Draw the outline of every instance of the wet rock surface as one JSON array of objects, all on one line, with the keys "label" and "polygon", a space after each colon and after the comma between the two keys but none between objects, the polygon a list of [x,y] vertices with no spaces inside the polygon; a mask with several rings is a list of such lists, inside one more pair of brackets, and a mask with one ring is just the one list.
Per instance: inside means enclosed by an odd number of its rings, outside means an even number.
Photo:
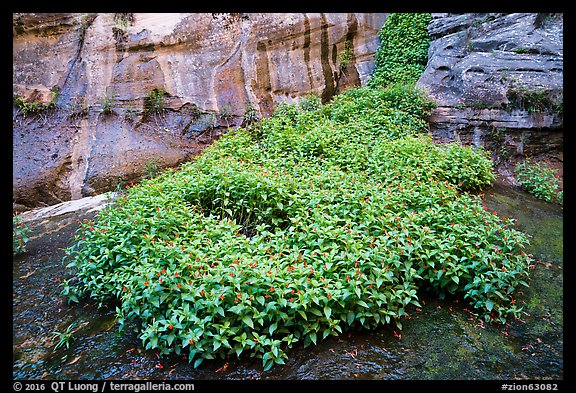
[{"label": "wet rock surface", "polygon": [[[92,220],[98,212],[91,204],[75,211],[58,210],[62,213],[50,219],[47,215],[27,213],[27,223],[34,228],[27,252],[13,258],[13,379],[24,379],[239,380],[353,380],[365,379],[386,380],[563,380],[563,213],[560,206],[543,202],[515,188],[498,183],[485,193],[484,202],[490,211],[517,219],[518,228],[533,236],[530,251],[536,259],[531,275],[530,286],[517,296],[517,301],[525,305],[525,316],[506,325],[489,325],[480,320],[462,298],[438,299],[436,295],[422,291],[418,294],[423,308],[412,308],[401,330],[393,326],[385,326],[375,331],[348,331],[338,337],[331,337],[307,348],[297,345],[287,353],[289,357],[285,365],[278,365],[263,373],[261,360],[249,358],[208,361],[195,370],[186,360],[176,356],[159,358],[154,351],[145,351],[132,327],[119,334],[115,319],[115,305],[105,305],[100,309],[88,299],[70,306],[60,294],[59,283],[68,277],[62,262],[63,249],[71,244],[71,236],[83,219]],[[52,332],[72,332],[69,348],[64,345],[54,350],[61,337]]]}]

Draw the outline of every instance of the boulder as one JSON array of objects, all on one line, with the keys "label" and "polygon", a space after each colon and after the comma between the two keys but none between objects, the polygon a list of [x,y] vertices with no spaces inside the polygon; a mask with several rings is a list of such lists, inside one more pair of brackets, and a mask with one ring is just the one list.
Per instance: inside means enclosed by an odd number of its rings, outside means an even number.
[{"label": "boulder", "polygon": [[501,163],[527,156],[550,155],[561,163],[563,147],[563,14],[515,13],[511,14],[489,13],[483,14],[470,13],[466,14],[433,14],[433,19],[428,29],[431,39],[428,64],[417,85],[426,90],[439,105],[430,118],[431,130],[439,141],[459,141],[463,143],[491,148]]}]

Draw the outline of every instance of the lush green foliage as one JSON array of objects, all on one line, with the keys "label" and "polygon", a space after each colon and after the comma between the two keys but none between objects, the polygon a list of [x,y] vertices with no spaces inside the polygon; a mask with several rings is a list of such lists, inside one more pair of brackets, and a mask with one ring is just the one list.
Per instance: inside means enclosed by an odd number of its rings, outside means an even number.
[{"label": "lush green foliage", "polygon": [[485,320],[501,322],[521,315],[513,296],[518,285],[526,285],[531,258],[522,251],[529,239],[513,228],[513,222],[485,211],[480,197],[467,193],[490,184],[494,178],[492,163],[486,151],[453,145],[435,145],[427,132],[426,117],[434,105],[419,91],[408,84],[389,84],[385,87],[348,89],[325,105],[316,97],[309,97],[297,105],[280,105],[272,116],[223,136],[200,155],[177,170],[169,170],[130,189],[115,204],[102,211],[96,221],[83,223],[65,259],[75,276],[64,284],[62,293],[74,302],[86,295],[99,302],[119,301],[117,312],[120,323],[134,322],[144,346],[162,353],[186,354],[196,367],[204,360],[233,355],[259,357],[265,369],[288,358],[285,351],[296,343],[307,345],[351,329],[372,328],[393,322],[401,329],[401,320],[418,302],[418,290],[425,287],[443,296],[450,294],[467,298]]},{"label": "lush green foliage", "polygon": [[[443,294],[463,294],[488,321],[520,315],[511,294],[518,285],[525,285],[529,260],[522,250],[527,237],[513,229],[512,223],[484,211],[479,198],[462,191],[486,186],[493,179],[491,162],[484,151],[433,143],[422,122],[423,109],[405,112],[394,107],[411,107],[401,96],[409,91],[395,87],[390,91],[375,92],[367,88],[353,89],[326,105],[308,106],[285,105],[255,127],[225,135],[192,162],[184,164],[178,171],[170,170],[131,189],[94,222],[86,222],[68,253],[69,267],[76,270],[76,278],[65,285],[63,293],[75,301],[86,293],[99,302],[119,299],[118,315],[121,321],[136,320],[144,347],[159,349],[161,353],[186,353],[196,366],[205,359],[245,353],[262,358],[265,369],[286,359],[285,349],[300,341],[306,345],[355,327],[373,328],[381,324],[400,323],[410,304],[418,306],[417,291],[424,286]],[[358,100],[365,96],[366,109]],[[423,99],[415,90],[411,97]]]},{"label": "lush green foliage", "polygon": [[145,164],[145,177],[148,178],[153,178],[159,175],[161,170],[158,159],[155,156],[153,159],[149,159]]},{"label": "lush green foliage", "polygon": [[517,164],[515,171],[517,178],[521,185],[521,187],[538,198],[548,201],[553,201],[555,198],[561,205],[563,202],[563,193],[559,192],[558,193],[559,183],[556,170],[546,163],[542,162],[532,162],[528,159],[527,159]]},{"label": "lush green foliage", "polygon": [[375,63],[376,67],[369,83],[372,86],[380,86],[392,83],[415,83],[422,73],[426,65],[428,58],[429,38],[427,28],[431,20],[431,15],[427,13],[392,13],[387,18],[383,27],[379,33],[381,42],[376,54]]},{"label": "lush green foliage", "polygon": [[26,244],[29,240],[29,236],[31,229],[27,225],[23,223],[21,218],[17,216],[13,216],[13,256],[27,251],[26,248]]}]

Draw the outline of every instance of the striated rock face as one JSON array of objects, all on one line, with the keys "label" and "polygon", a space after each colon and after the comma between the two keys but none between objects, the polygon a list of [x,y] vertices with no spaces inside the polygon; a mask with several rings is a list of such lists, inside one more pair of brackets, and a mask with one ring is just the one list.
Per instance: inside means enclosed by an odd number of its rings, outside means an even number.
[{"label": "striated rock face", "polygon": [[439,140],[447,141],[458,140],[466,144],[482,145],[492,149],[502,163],[525,155],[537,155],[548,154],[562,162],[563,128],[563,14],[548,14],[524,13],[520,14],[433,14],[434,18],[428,29],[431,37],[428,66],[418,82],[439,103],[430,120],[432,131]]},{"label": "striated rock face", "polygon": [[[13,127],[13,198],[16,207],[20,209],[53,204],[110,190],[123,182],[140,177],[154,166],[174,166],[189,159],[229,127],[237,126],[248,118],[267,116],[279,101],[291,102],[309,94],[316,94],[327,100],[340,90],[366,82],[373,68],[373,58],[379,43],[377,33],[384,23],[385,14],[145,14],[66,14],[58,13],[22,14],[14,13],[13,18],[13,89],[19,103],[14,106]],[[32,104],[45,105],[47,109],[37,112],[30,110]],[[346,67],[340,67],[340,60],[345,53],[350,60]]]}]

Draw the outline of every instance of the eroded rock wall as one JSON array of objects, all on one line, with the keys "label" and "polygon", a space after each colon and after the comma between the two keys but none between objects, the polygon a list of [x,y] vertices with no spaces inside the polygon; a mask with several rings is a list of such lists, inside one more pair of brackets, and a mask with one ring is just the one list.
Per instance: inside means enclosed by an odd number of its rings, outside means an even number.
[{"label": "eroded rock wall", "polygon": [[[161,166],[174,166],[189,159],[229,127],[241,124],[248,114],[266,117],[280,101],[293,102],[309,94],[317,94],[325,100],[344,88],[365,83],[374,67],[373,57],[379,43],[377,33],[384,23],[385,14],[323,13],[311,14],[202,14],[116,13],[80,14],[44,13],[40,14],[13,14],[13,79],[14,95],[26,103],[51,104],[49,109],[35,113],[15,104],[13,120],[13,197],[15,206],[20,209],[52,204],[106,191],[145,174],[151,163]],[[340,67],[340,60],[347,46],[351,60],[347,67]]]},{"label": "eroded rock wall", "polygon": [[[512,163],[526,156],[547,156],[561,164],[563,159],[563,14],[528,13],[502,14],[469,14],[433,14],[433,19],[428,29],[431,39],[428,65],[418,82],[437,102],[438,106],[430,119],[432,131],[439,141],[460,141],[465,144],[484,146],[494,151],[498,164]],[[510,170],[503,165],[503,174],[511,178]]]}]

